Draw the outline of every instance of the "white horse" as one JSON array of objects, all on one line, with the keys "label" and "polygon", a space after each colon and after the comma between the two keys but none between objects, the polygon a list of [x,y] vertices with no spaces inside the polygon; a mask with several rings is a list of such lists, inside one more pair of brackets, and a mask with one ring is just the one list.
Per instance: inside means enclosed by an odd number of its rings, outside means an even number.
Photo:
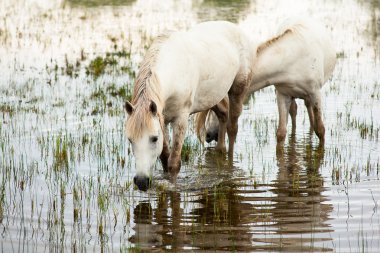
[{"label": "white horse", "polygon": [[[237,101],[236,105],[229,106],[233,111],[232,118],[236,118],[236,122],[229,122],[229,129],[237,128],[237,119],[241,112],[241,103],[248,88],[252,71],[251,64],[254,60],[255,53],[247,36],[234,24],[222,21],[200,23],[186,32],[178,32],[159,37],[152,45],[145,56],[135,82],[132,102],[126,102],[125,107],[127,114],[125,125],[126,135],[131,143],[136,163],[136,175],[133,180],[140,190],[147,190],[150,185],[151,171],[159,155],[165,172],[171,172],[172,177],[177,175],[181,165],[181,151],[188,122],[189,115],[201,111],[211,109],[218,115],[220,124],[218,146],[221,150],[225,149],[224,138],[227,126],[228,112],[216,105],[228,94],[230,101]],[[169,149],[167,127],[168,122],[172,124],[173,129],[172,148],[170,153]]]},{"label": "white horse", "polygon": [[[328,34],[319,24],[312,20],[308,19],[303,19],[299,20],[289,19],[280,28],[277,36],[261,44],[257,49],[257,55],[250,87],[246,94],[249,94],[271,85],[275,85],[279,116],[279,123],[277,131],[277,141],[280,145],[284,142],[286,134],[286,128],[288,120],[288,113],[292,116],[292,126],[295,127],[297,108],[294,98],[300,98],[304,100],[308,111],[311,126],[319,138],[321,144],[323,144],[325,131],[321,113],[321,94],[320,90],[325,83],[331,76],[335,66],[336,60],[336,53]],[[213,115],[211,111],[203,111],[197,117],[197,130],[198,136],[202,141],[204,132],[206,132],[206,141],[210,142],[218,137],[216,129],[218,129],[218,123]]]}]

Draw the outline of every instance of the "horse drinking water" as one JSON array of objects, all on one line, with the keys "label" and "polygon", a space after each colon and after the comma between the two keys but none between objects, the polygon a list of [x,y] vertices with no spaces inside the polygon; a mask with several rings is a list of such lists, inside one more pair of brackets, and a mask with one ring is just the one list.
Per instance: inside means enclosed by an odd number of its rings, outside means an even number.
[{"label": "horse drinking water", "polygon": [[[236,128],[238,115],[241,111],[241,103],[249,83],[252,70],[250,64],[254,61],[255,53],[247,36],[234,24],[222,21],[200,23],[188,31],[174,33],[162,36],[156,39],[146,54],[140,67],[134,86],[132,101],[124,103],[127,114],[125,125],[126,135],[132,145],[136,163],[136,174],[134,178],[134,182],[140,190],[147,190],[150,186],[150,179],[153,166],[159,156],[165,172],[170,172],[172,176],[176,176],[181,166],[181,151],[190,114],[205,110],[212,109],[218,117],[220,124],[219,130],[218,149],[225,149],[224,138],[227,126],[228,112],[217,105],[228,93],[229,101],[237,101],[236,106],[231,104],[230,108],[234,113],[230,116],[237,121],[229,122],[229,129]],[[173,131],[171,152],[169,150],[169,140],[166,126],[171,123]]]},{"label": "horse drinking water", "polygon": [[[294,98],[300,98],[304,100],[309,114],[310,124],[319,138],[321,144],[323,144],[325,131],[321,113],[321,94],[320,90],[325,83],[331,76],[335,66],[336,60],[336,54],[326,30],[314,21],[309,19],[288,19],[280,29],[277,36],[261,44],[257,49],[256,60],[254,64],[253,74],[250,86],[246,93],[249,94],[271,85],[275,85],[279,117],[279,123],[277,131],[277,143],[283,144],[286,134],[286,128],[288,120],[288,114],[291,115],[293,128],[295,127],[297,108]],[[218,124],[211,111],[205,111],[196,116],[198,137],[203,140],[202,134],[206,133],[206,140],[209,142],[218,137]],[[206,130],[201,131],[206,127]]]}]

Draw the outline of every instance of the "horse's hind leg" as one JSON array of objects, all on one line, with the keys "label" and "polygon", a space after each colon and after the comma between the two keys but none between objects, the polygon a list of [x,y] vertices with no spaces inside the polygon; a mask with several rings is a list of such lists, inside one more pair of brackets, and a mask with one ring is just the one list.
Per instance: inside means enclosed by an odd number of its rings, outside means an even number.
[{"label": "horse's hind leg", "polygon": [[218,138],[216,149],[217,150],[221,152],[226,152],[225,141],[225,137],[227,126],[228,117],[229,103],[228,97],[226,96],[223,100],[213,107],[212,109],[215,113],[217,116],[219,121]]},{"label": "horse's hind leg", "polygon": [[179,117],[172,123],[173,131],[172,146],[170,155],[168,161],[168,171],[172,176],[176,176],[178,173],[180,169],[181,165],[181,153],[188,122],[188,114],[183,114]]},{"label": "horse's hind leg", "polygon": [[292,97],[289,111],[290,117],[291,115],[292,125],[292,132],[295,132],[296,126],[297,107],[297,105],[295,101],[295,98],[293,98]]},{"label": "horse's hind leg", "polygon": [[277,140],[278,144],[283,144],[286,134],[287,130],[286,130],[288,119],[288,115],[290,108],[290,107],[292,100],[290,96],[286,95],[283,94],[277,91],[276,93],[279,116],[279,123],[276,135],[277,135]]},{"label": "horse's hind leg", "polygon": [[324,124],[322,118],[321,102],[321,98],[320,91],[317,91],[314,97],[313,107],[314,121],[314,130],[317,135],[319,139],[321,144],[325,143],[324,142],[325,129]]},{"label": "horse's hind leg", "polygon": [[313,107],[312,107],[310,99],[306,99],[304,100],[305,104],[306,108],[307,108],[309,119],[310,125],[310,129],[314,129],[314,118]]},{"label": "horse's hind leg", "polygon": [[243,93],[239,95],[230,95],[229,98],[229,116],[227,126],[227,132],[229,140],[229,145],[228,156],[232,158],[234,150],[234,143],[235,143],[238,130],[238,119],[242,111],[244,96],[245,93]]}]

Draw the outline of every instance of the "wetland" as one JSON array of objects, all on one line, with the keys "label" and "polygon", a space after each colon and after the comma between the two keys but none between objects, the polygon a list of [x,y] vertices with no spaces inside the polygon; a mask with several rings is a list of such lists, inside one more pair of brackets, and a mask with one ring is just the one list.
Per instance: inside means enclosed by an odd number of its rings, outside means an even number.
[{"label": "wetland", "polygon": [[[95,0],[5,0],[0,2],[0,247],[2,252],[133,252],[196,251],[225,252],[229,251],[310,252],[380,252],[380,180],[380,5],[378,1],[344,0],[325,1],[201,0],[194,1],[114,0],[101,1]],[[277,109],[274,87],[266,88],[247,98],[239,123],[239,130],[232,164],[213,150],[214,144],[200,144],[196,137],[191,118],[182,156],[182,167],[175,184],[168,183],[158,161],[153,174],[153,188],[143,193],[132,184],[135,170],[131,148],[124,136],[124,101],[130,99],[134,79],[143,56],[155,36],[167,30],[182,30],[202,21],[222,19],[238,23],[254,40],[261,41],[270,37],[285,18],[293,15],[308,15],[323,21],[332,36],[337,52],[337,64],[332,77],[322,88],[323,116],[326,129],[325,145],[320,148],[318,139],[309,129],[309,119],[302,101],[298,101],[297,131],[292,133],[290,123],[284,147],[276,148]]]}]

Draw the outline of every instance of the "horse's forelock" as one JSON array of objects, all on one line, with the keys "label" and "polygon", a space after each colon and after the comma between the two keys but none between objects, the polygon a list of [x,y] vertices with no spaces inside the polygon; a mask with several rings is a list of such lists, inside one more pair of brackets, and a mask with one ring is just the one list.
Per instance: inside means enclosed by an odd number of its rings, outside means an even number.
[{"label": "horse's forelock", "polygon": [[150,112],[149,109],[149,105],[142,106],[140,105],[136,106],[134,112],[130,115],[128,116],[125,127],[129,138],[133,140],[137,139],[141,137],[145,129],[149,130],[153,129],[153,116]]},{"label": "horse's forelock", "polygon": [[[166,33],[166,34],[159,36],[151,46],[144,58],[140,66],[138,74],[135,81],[132,103],[136,107],[134,111],[127,119],[125,127],[126,131],[130,139],[136,139],[142,136],[144,129],[153,129],[153,116],[150,110],[151,101],[154,101],[159,109],[163,107],[161,99],[160,88],[158,80],[152,69],[156,61],[162,43],[169,37],[170,33]],[[161,127],[163,129],[163,118],[159,111],[158,115]]]}]

